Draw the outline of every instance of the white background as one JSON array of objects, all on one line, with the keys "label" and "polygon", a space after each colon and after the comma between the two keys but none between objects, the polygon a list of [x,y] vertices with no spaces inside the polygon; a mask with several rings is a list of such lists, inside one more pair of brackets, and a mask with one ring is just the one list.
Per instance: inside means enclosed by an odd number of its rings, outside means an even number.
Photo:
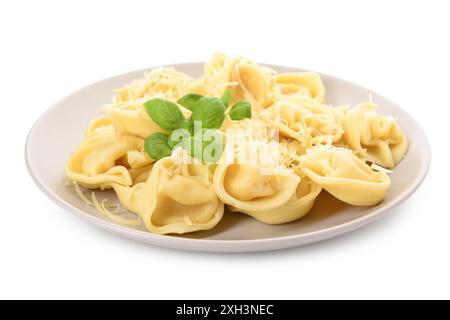
[{"label": "white background", "polygon": [[[450,264],[449,153],[450,23],[448,1],[230,1],[2,1],[0,5],[0,112],[1,147],[0,298],[268,298],[450,298]],[[56,206],[39,191],[30,178],[24,164],[23,151],[27,133],[38,116],[60,98],[94,81],[127,71],[178,62],[207,60],[214,50],[247,56],[256,61],[295,66],[329,73],[365,86],[395,101],[409,112],[421,123],[432,145],[433,161],[428,177],[416,194],[381,221],[350,234],[302,248],[260,254],[204,254],[175,251],[153,247],[120,238],[87,224]]]}]

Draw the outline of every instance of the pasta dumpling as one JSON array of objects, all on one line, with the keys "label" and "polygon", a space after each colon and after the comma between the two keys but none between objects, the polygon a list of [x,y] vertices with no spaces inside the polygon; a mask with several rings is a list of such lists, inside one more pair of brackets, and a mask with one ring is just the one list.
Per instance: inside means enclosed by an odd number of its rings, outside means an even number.
[{"label": "pasta dumpling", "polygon": [[106,112],[115,128],[120,133],[130,135],[144,139],[154,132],[168,133],[158,126],[148,115],[144,107],[143,106],[144,100],[137,101],[122,103],[116,103],[104,106],[102,110]]},{"label": "pasta dumpling", "polygon": [[151,164],[154,160],[146,153],[141,149],[142,150],[131,150],[127,151],[126,156],[126,160],[127,166],[133,169],[137,169],[145,167]]},{"label": "pasta dumpling", "polygon": [[343,132],[340,124],[344,113],[345,107],[337,108],[333,108],[323,105],[312,99],[307,97],[292,97],[292,98],[279,101],[267,109],[258,116],[265,120],[273,127],[278,129],[283,136],[295,139],[300,142],[303,147],[310,147],[317,144],[332,143],[336,143],[341,139]]},{"label": "pasta dumpling", "polygon": [[[148,115],[143,105],[149,98],[145,98],[131,102],[115,103],[107,105],[102,107],[102,110],[108,114],[110,120],[117,132],[145,139],[151,134],[157,132],[167,134],[168,132],[157,125]],[[190,110],[180,106],[179,107],[183,114],[187,117],[191,114]]]},{"label": "pasta dumpling", "polygon": [[262,110],[272,104],[274,100],[273,96],[274,88],[274,83],[271,75],[272,70],[244,60],[237,63],[233,68],[231,80],[237,82],[237,85],[233,89],[233,101],[237,101],[243,99],[248,100],[251,104],[252,108],[255,112]]},{"label": "pasta dumpling", "polygon": [[[152,98],[159,97],[175,102],[185,94],[195,91],[197,81],[183,73],[179,72],[172,68],[160,68],[151,71],[145,75],[144,79],[139,79],[124,87],[116,90],[116,95],[113,100],[113,103],[103,106],[101,110],[107,113],[111,123],[117,132],[138,137],[144,139],[153,133],[159,132],[167,134],[167,131],[159,127],[148,115],[143,105],[147,101]],[[185,116],[190,116],[190,111],[180,106],[180,108]]]},{"label": "pasta dumpling", "polygon": [[263,166],[257,163],[253,164],[239,163],[229,163],[225,162],[218,165],[215,170],[214,175],[214,188],[217,195],[224,203],[242,212],[247,212],[269,210],[277,208],[283,205],[293,196],[300,181],[300,179],[297,175],[275,170],[271,172],[265,170]]},{"label": "pasta dumpling", "polygon": [[300,219],[308,213],[314,204],[314,203],[322,188],[310,180],[306,177],[302,178],[295,191],[287,202],[279,207],[272,210],[251,211],[239,209],[236,207],[229,207],[230,211],[240,211],[247,214],[260,221],[269,224],[281,224],[286,223]]},{"label": "pasta dumpling", "polygon": [[365,103],[357,106],[347,112],[342,123],[345,133],[344,135],[345,141],[362,159],[370,161],[386,168],[393,168],[404,156],[408,148],[408,143],[405,135],[397,123],[392,117],[380,116],[375,112],[376,105],[369,103]]},{"label": "pasta dumpling", "polygon": [[106,116],[102,117],[100,117],[95,119],[91,121],[86,131],[85,136],[86,138],[97,135],[101,135],[105,134],[108,135],[112,135],[115,133],[114,126],[113,126],[110,118]]},{"label": "pasta dumpling", "polygon": [[175,233],[181,234],[195,231],[212,229],[221,219],[224,211],[224,205],[215,194],[212,184],[211,175],[208,166],[201,164],[178,164],[170,156],[155,163],[149,177],[145,183],[139,183],[132,187],[128,187],[117,184],[112,185],[121,203],[129,210],[140,216],[149,231],[160,234]]},{"label": "pasta dumpling", "polygon": [[386,173],[375,171],[363,161],[356,156],[349,149],[330,147],[332,148],[320,148],[312,149],[307,154],[301,157],[301,167],[304,173],[315,183],[340,200],[349,204],[359,206],[367,206],[374,205],[382,201],[386,192],[390,185],[390,179]]},{"label": "pasta dumpling", "polygon": [[302,96],[306,96],[314,99],[323,104],[325,92],[325,88],[320,77],[317,73],[309,72],[302,72],[300,73],[281,73],[275,76],[275,81],[278,92],[278,95],[282,98],[288,96],[297,95]]},{"label": "pasta dumpling", "polygon": [[[89,188],[108,188],[110,183],[117,183],[123,185],[133,185],[133,180],[128,170],[130,166],[127,159],[127,154],[131,151],[142,151],[143,147],[143,140],[135,137],[124,135],[99,135],[87,138],[73,154],[66,165],[65,170],[65,174],[69,180],[78,182],[82,186]],[[149,164],[152,160],[149,158],[141,164],[141,168]]]},{"label": "pasta dumpling", "polygon": [[137,168],[129,168],[128,170],[132,179],[132,183],[133,185],[137,184],[141,182],[146,182],[151,172],[152,166],[153,168],[154,163],[149,164],[149,165]]},{"label": "pasta dumpling", "polygon": [[199,93],[215,96],[221,96],[226,88],[231,88],[233,93],[233,102],[244,99],[250,101],[254,111],[259,111],[272,104],[274,99],[275,83],[272,75],[273,71],[271,69],[261,66],[241,57],[231,57],[217,51],[209,62],[205,64],[203,76],[201,80],[203,88]]}]

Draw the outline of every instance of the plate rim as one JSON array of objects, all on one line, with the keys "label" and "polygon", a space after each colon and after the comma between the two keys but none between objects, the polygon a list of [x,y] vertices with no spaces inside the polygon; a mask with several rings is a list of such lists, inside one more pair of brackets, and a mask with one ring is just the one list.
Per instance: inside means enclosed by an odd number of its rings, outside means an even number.
[{"label": "plate rim", "polygon": [[[132,229],[91,215],[67,202],[56,194],[48,186],[37,174],[34,169],[30,157],[30,142],[37,127],[44,118],[67,99],[90,87],[113,78],[125,77],[132,74],[144,73],[157,68],[184,66],[189,65],[194,66],[203,65],[205,62],[185,62],[151,67],[127,72],[107,77],[84,86],[72,92],[55,102],[43,112],[33,124],[27,136],[24,151],[24,156],[27,169],[33,181],[46,196],[60,207],[100,228],[131,239],[162,247],[181,250],[211,252],[246,252],[269,251],[301,246],[335,237],[362,227],[385,216],[395,207],[409,198],[421,185],[428,173],[431,163],[431,148],[428,138],[419,123],[410,114],[397,104],[378,93],[348,80],[321,72],[312,71],[331,79],[341,81],[364,90],[378,94],[391,104],[394,105],[407,115],[417,128],[427,150],[422,150],[423,164],[417,177],[411,185],[397,197],[388,204],[376,209],[372,212],[350,221],[322,229],[299,234],[259,239],[229,240],[188,238],[156,234],[146,231]],[[281,68],[290,68],[305,71],[311,70],[295,67],[261,63],[261,65],[274,69]]]}]

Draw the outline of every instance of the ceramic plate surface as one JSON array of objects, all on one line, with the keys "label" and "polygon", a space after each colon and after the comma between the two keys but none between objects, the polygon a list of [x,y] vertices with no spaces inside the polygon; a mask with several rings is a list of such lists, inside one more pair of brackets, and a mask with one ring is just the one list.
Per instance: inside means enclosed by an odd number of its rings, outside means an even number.
[{"label": "ceramic plate surface", "polygon": [[[430,148],[424,132],[410,115],[391,101],[369,90],[339,78],[321,74],[326,90],[326,103],[335,105],[346,104],[353,106],[366,101],[371,93],[373,101],[379,105],[378,113],[395,117],[408,138],[410,145],[407,155],[390,176],[392,184],[384,201],[377,206],[369,207],[356,207],[347,205],[333,198],[323,190],[312,210],[305,218],[292,223],[281,225],[266,225],[240,213],[226,213],[223,219],[214,229],[180,236],[152,234],[139,227],[135,228],[118,225],[97,214],[95,210],[84,203],[76,194],[73,188],[65,186],[64,166],[71,153],[82,140],[84,131],[100,106],[111,101],[113,89],[121,87],[136,78],[141,78],[146,70],[139,70],[100,81],[84,88],[68,96],[46,111],[37,121],[31,130],[26,144],[25,153],[26,162],[31,176],[42,191],[53,201],[63,208],[100,227],[120,235],[151,244],[166,247],[186,250],[220,252],[243,252],[272,250],[304,245],[336,236],[348,232],[365,225],[389,213],[391,208],[405,200],[416,190],[423,180],[428,170],[430,162]],[[177,69],[195,77],[201,76],[203,63],[186,63],[173,65]],[[297,68],[268,65],[279,72],[305,71]],[[100,197],[115,197],[113,193],[105,192]]]}]

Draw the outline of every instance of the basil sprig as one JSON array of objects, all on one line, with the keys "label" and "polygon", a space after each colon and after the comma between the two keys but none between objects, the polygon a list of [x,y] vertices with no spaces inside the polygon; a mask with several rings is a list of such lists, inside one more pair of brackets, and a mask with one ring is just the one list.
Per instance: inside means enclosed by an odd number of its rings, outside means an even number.
[{"label": "basil sprig", "polygon": [[[149,156],[156,160],[169,156],[174,148],[180,146],[187,150],[191,155],[196,157],[202,160],[206,160],[203,156],[205,150],[211,153],[208,159],[214,159],[216,162],[220,157],[222,150],[217,150],[214,146],[218,139],[223,137],[216,132],[221,126],[226,116],[226,111],[232,98],[232,94],[231,90],[227,89],[220,99],[215,97],[205,97],[199,94],[191,93],[184,96],[176,102],[193,112],[187,120],[177,104],[163,99],[157,98],[149,100],[144,103],[144,107],[151,119],[163,129],[167,131],[173,131],[169,136],[162,133],[154,133],[145,139],[144,149]],[[249,102],[245,100],[241,100],[231,107],[228,113],[232,120],[241,120],[245,118],[251,118],[251,106]],[[199,135],[195,129],[199,124],[202,130]],[[214,143],[209,139],[204,137],[214,136]],[[202,147],[194,148],[199,145]],[[215,130],[210,132],[206,130]]]},{"label": "basil sprig", "polygon": [[162,129],[169,130],[167,131],[175,130],[180,127],[184,119],[182,112],[176,104],[166,100],[157,98],[146,101],[144,105],[147,112],[154,122],[159,125]]}]

